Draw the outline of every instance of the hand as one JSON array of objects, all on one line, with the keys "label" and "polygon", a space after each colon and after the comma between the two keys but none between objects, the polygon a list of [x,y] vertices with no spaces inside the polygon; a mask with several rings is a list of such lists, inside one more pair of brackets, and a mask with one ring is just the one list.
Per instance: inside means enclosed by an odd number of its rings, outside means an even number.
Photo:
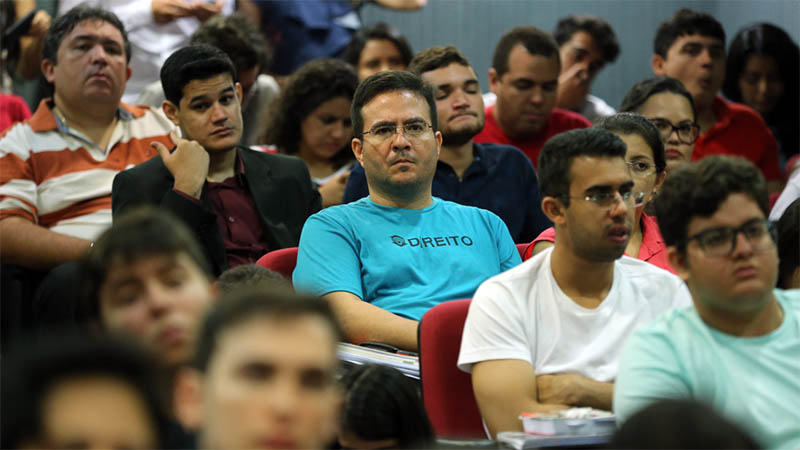
[{"label": "hand", "polygon": [[191,6],[191,14],[201,22],[205,22],[212,17],[221,13],[224,2],[223,0],[216,0],[215,3],[211,3],[204,1],[198,1]]},{"label": "hand", "polygon": [[201,196],[203,187],[207,177],[209,168],[209,156],[205,149],[196,141],[189,141],[180,138],[173,132],[171,136],[173,142],[177,144],[176,150],[172,153],[162,144],[158,142],[150,143],[159,153],[165,165],[174,178],[174,189],[178,190],[199,200]]},{"label": "hand", "polygon": [[28,31],[26,35],[34,37],[39,37],[44,36],[50,27],[51,21],[51,17],[46,11],[42,10],[38,10],[35,14]]},{"label": "hand", "polygon": [[589,92],[591,79],[588,68],[585,64],[575,64],[559,75],[557,94],[557,107],[567,109],[573,109],[579,107],[585,99]]},{"label": "hand", "polygon": [[178,18],[190,16],[192,13],[191,7],[182,0],[152,0],[151,4],[154,20],[157,24],[166,24]]},{"label": "hand", "polygon": [[346,184],[350,173],[349,171],[332,179],[318,188],[318,190],[322,198],[322,206],[325,207],[341,204]]},{"label": "hand", "polygon": [[547,375],[540,375],[536,376],[538,402],[545,404],[559,404],[574,405],[576,402],[576,392],[579,388],[578,385],[583,377],[576,374],[549,374]]}]

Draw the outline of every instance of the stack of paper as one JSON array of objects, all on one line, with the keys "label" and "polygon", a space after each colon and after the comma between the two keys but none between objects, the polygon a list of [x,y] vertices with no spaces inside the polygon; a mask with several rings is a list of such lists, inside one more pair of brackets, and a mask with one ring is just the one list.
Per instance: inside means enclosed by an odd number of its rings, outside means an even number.
[{"label": "stack of paper", "polygon": [[385,351],[359,346],[347,343],[339,343],[337,351],[339,359],[346,362],[359,365],[364,364],[371,363],[384,365],[392,367],[400,371],[405,375],[412,378],[419,379],[419,362],[418,357],[400,353],[392,353]]}]

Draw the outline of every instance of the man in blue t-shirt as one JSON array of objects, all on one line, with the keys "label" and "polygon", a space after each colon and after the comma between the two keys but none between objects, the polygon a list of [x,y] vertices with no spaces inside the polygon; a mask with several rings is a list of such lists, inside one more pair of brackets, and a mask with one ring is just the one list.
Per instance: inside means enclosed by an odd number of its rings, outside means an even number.
[{"label": "man in blue t-shirt", "polygon": [[800,448],[800,291],[775,289],[778,272],[778,256],[775,242],[767,221],[768,203],[766,184],[759,170],[744,159],[725,156],[710,156],[697,163],[683,165],[672,172],[665,182],[656,203],[656,211],[663,238],[668,247],[669,262],[689,287],[695,308],[671,311],[648,326],[635,332],[626,345],[618,374],[613,404],[619,424],[652,402],[668,398],[691,398],[708,404],[743,427],[765,448]]},{"label": "man in blue t-shirt", "polygon": [[[442,146],[433,181],[432,192],[434,196],[461,204],[479,207],[495,213],[505,222],[515,242],[527,244],[552,224],[542,212],[536,174],[530,161],[519,149],[511,146],[491,143],[479,144],[473,142],[473,137],[482,130],[485,122],[484,107],[477,75],[465,57],[453,46],[429,48],[417,54],[410,63],[409,70],[431,84],[435,91],[439,129],[442,134]],[[350,173],[344,195],[345,204],[369,195],[364,169],[358,166]]]},{"label": "man in blue t-shirt", "polygon": [[417,323],[429,308],[444,301],[470,297],[482,281],[520,263],[520,257],[505,224],[491,212],[432,197],[431,188],[443,137],[437,129],[436,105],[432,88],[409,72],[387,71],[366,78],[355,92],[350,115],[356,137],[351,147],[365,173],[370,195],[356,202],[329,208],[309,218],[302,232],[297,263],[293,278],[296,289],[318,295],[330,302],[351,342],[377,341],[412,350],[417,349]]}]

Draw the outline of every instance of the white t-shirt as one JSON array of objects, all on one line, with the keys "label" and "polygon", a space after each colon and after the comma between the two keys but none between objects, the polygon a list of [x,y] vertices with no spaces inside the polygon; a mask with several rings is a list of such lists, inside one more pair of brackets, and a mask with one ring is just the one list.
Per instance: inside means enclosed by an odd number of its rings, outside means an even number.
[{"label": "white t-shirt", "polygon": [[508,359],[524,360],[531,364],[537,375],[568,372],[576,373],[601,382],[613,381],[616,377],[623,344],[635,329],[649,323],[657,316],[675,307],[686,307],[692,305],[689,291],[678,277],[651,264],[625,256],[615,262],[613,283],[608,295],[596,309],[588,309],[580,306],[564,294],[553,277],[550,263],[552,247],[518,266],[485,281],[474,294],[465,326],[458,363],[460,370],[470,372],[474,363],[487,360]]}]

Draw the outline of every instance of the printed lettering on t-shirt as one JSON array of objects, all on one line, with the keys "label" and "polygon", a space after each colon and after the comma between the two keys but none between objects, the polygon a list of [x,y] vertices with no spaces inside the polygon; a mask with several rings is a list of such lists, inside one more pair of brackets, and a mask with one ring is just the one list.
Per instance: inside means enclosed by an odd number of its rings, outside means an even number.
[{"label": "printed lettering on t-shirt", "polygon": [[399,247],[403,247],[407,246],[411,248],[447,247],[448,246],[472,246],[473,242],[472,238],[468,236],[451,236],[415,237],[407,238],[397,235],[391,235],[391,242]]}]

